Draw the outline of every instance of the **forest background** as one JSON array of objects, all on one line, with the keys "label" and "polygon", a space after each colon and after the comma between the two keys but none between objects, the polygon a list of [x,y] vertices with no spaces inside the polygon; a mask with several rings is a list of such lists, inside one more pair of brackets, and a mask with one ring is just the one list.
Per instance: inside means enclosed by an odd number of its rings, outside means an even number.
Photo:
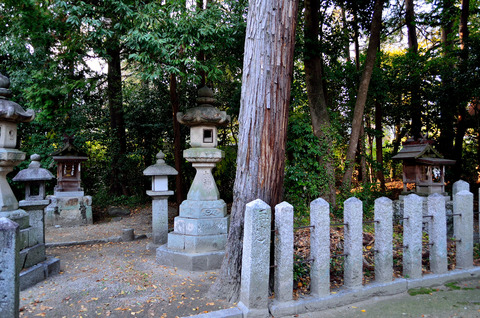
[{"label": "forest background", "polygon": [[[196,90],[206,84],[213,89],[220,108],[232,116],[232,124],[219,130],[219,148],[225,151],[225,158],[214,171],[222,199],[232,202],[236,167],[238,120],[247,9],[247,1],[225,0],[3,0],[0,4],[0,72],[10,77],[14,100],[24,107],[37,110],[37,118],[31,123],[19,125],[20,149],[28,154],[41,153],[43,167],[55,171],[50,154],[62,146],[63,135],[75,135],[75,144],[87,153],[90,158],[82,170],[83,186],[97,208],[114,204],[138,204],[149,200],[145,193],[151,183],[141,172],[155,161],[155,154],[161,149],[166,155],[166,161],[180,172],[169,187],[177,192],[172,199],[178,203],[184,200],[195,171],[182,157],[182,150],[189,148],[189,130],[177,124],[175,113],[195,106]],[[385,194],[385,182],[401,179],[401,163],[391,160],[407,137],[434,139],[438,150],[447,158],[456,160],[456,165],[448,170],[447,180],[451,182],[461,178],[473,184],[479,183],[480,143],[480,4],[478,0],[332,1],[301,0],[299,9],[287,140],[284,199],[295,206],[298,218],[305,217],[309,202],[318,197],[324,197],[333,205],[351,195],[350,189],[367,204],[372,204],[375,197]],[[359,121],[355,121],[361,78],[368,58],[367,43],[374,43],[376,56],[367,95]],[[372,18],[376,2],[383,6],[382,27],[376,42],[372,42]],[[347,156],[355,129],[360,131],[353,159]],[[29,162],[23,162],[16,170],[25,168]],[[22,187],[14,184],[14,190],[19,193]],[[353,177],[348,170],[351,163],[354,169]]]}]

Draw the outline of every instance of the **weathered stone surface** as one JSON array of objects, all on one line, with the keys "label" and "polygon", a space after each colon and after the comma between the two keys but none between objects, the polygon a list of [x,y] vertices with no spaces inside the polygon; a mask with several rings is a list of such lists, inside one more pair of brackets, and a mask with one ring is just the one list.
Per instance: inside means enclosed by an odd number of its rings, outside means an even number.
[{"label": "weathered stone surface", "polygon": [[414,279],[422,277],[422,205],[424,200],[416,194],[411,194],[404,198],[405,209],[404,210],[404,217],[409,219],[404,220],[403,242],[404,246],[403,253],[403,275],[407,278]]},{"label": "weathered stone surface", "polygon": [[227,215],[227,206],[223,199],[212,201],[196,201],[186,200],[181,203],[179,212],[180,216],[188,218],[216,218],[223,217]]},{"label": "weathered stone surface", "polygon": [[211,218],[197,219],[181,217],[180,216],[175,218],[174,225],[174,229],[176,233],[190,235],[208,235],[223,234],[227,234],[229,223],[229,216],[218,218]]},{"label": "weathered stone surface", "polygon": [[199,236],[189,235],[185,235],[173,232],[168,234],[168,248],[174,250],[181,252],[182,251],[186,253],[202,253],[206,252],[219,251],[224,249],[227,241],[227,234],[207,235]]},{"label": "weathered stone surface", "polygon": [[173,250],[168,248],[166,244],[161,246],[156,249],[156,262],[161,265],[172,267],[178,267],[178,268],[190,271],[202,271],[220,269],[225,252],[223,251],[218,251],[203,253],[186,253]]},{"label": "weathered stone surface", "polygon": [[263,310],[268,308],[268,278],[270,267],[269,258],[270,260],[271,214],[271,206],[258,199],[247,204],[245,212],[244,234],[242,260],[241,278],[240,299],[241,303],[250,310]]},{"label": "weathered stone surface", "polygon": [[455,237],[458,241],[456,243],[456,267],[460,269],[467,269],[473,267],[473,194],[467,190],[463,190],[454,195],[454,214],[461,214],[454,216],[454,231]]},{"label": "weathered stone surface", "polygon": [[316,260],[312,263],[310,272],[311,282],[311,293],[316,296],[324,296],[330,294],[330,215],[329,204],[323,199],[319,198],[310,203],[310,225],[312,226],[311,230],[310,241],[311,257]]},{"label": "weathered stone surface", "polygon": [[294,210],[293,206],[286,202],[282,202],[275,207],[275,237],[274,241],[275,251],[275,262],[276,266],[274,280],[274,286],[275,298],[281,301],[287,301],[292,300],[293,280],[293,259],[294,243],[293,226]]},{"label": "weathered stone surface", "polygon": [[459,180],[455,182],[452,187],[452,196],[455,196],[458,192],[463,191],[470,191],[470,184],[462,180]]},{"label": "weathered stone surface", "polygon": [[167,243],[168,235],[168,196],[154,196],[152,202],[152,235],[153,243],[160,245]]},{"label": "weathered stone surface", "polygon": [[346,255],[344,265],[344,284],[347,289],[358,289],[362,287],[363,271],[363,233],[362,224],[363,212],[362,201],[355,197],[351,197],[344,202],[344,221],[347,225],[344,226],[344,252]]},{"label": "weathered stone surface", "polygon": [[431,245],[430,250],[430,270],[435,274],[441,274],[446,273],[448,269],[447,248],[446,212],[445,202],[442,196],[438,194],[433,194],[428,197],[428,215],[432,216],[429,222],[429,241]]},{"label": "weathered stone surface", "polygon": [[393,277],[393,233],[393,226],[392,222],[393,214],[393,209],[392,200],[385,197],[382,197],[375,200],[374,210],[375,228],[375,281],[379,283],[386,283],[392,281]]},{"label": "weathered stone surface", "polygon": [[19,271],[19,262],[17,241],[19,233],[19,225],[9,219],[0,216],[0,256],[1,254],[0,263],[0,317],[18,317],[19,313],[19,279],[18,275]]}]

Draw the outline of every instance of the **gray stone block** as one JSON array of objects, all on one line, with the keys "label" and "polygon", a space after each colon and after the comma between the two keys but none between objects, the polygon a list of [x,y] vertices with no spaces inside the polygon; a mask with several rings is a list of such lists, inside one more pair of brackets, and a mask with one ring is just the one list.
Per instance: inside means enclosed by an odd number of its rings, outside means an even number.
[{"label": "gray stone block", "polygon": [[174,225],[174,231],[180,234],[193,235],[208,235],[223,234],[227,234],[228,230],[229,222],[229,216],[217,218],[203,218],[205,219],[186,218],[180,216],[175,218]]},{"label": "gray stone block", "polygon": [[19,225],[9,219],[2,217],[0,217],[0,245],[0,317],[18,317],[19,313],[19,267],[18,246],[17,241],[19,233]]},{"label": "gray stone block", "polygon": [[415,194],[411,194],[404,198],[405,207],[404,208],[404,217],[409,219],[404,220],[403,242],[404,246],[403,253],[403,276],[412,279],[420,278],[422,275],[422,225],[423,217],[422,208],[424,199]]},{"label": "gray stone block", "polygon": [[158,264],[170,267],[175,267],[189,271],[201,271],[219,269],[221,266],[225,252],[224,251],[220,251],[204,253],[186,253],[169,249],[166,245],[161,245],[156,251],[156,261]]},{"label": "gray stone block", "polygon": [[11,220],[19,225],[19,229],[24,229],[29,227],[30,226],[29,221],[29,217],[27,213],[23,210],[21,209],[16,209],[18,210],[0,212],[0,218],[5,217]]},{"label": "gray stone block", "polygon": [[45,269],[43,265],[44,264],[39,263],[24,270],[20,273],[20,279],[19,277],[20,286],[20,290],[22,291],[46,279],[45,273]]},{"label": "gray stone block", "polygon": [[312,263],[310,272],[311,282],[311,292],[313,295],[320,296],[328,295],[330,292],[330,215],[329,204],[324,199],[320,198],[310,203],[310,225],[312,226],[310,238],[311,250],[311,257],[316,260]]},{"label": "gray stone block", "polygon": [[385,197],[382,197],[375,200],[374,213],[376,222],[375,225],[375,280],[378,282],[384,283],[392,281],[393,273],[393,238],[392,240],[393,232],[393,226],[392,222],[393,214],[393,209],[392,200]]},{"label": "gray stone block", "polygon": [[172,232],[168,234],[168,242],[167,244],[169,249],[175,250],[182,251],[185,249],[185,237],[184,235],[173,232]]},{"label": "gray stone block", "polygon": [[344,284],[346,288],[353,289],[358,289],[362,287],[363,271],[363,249],[362,241],[363,243],[362,226],[363,208],[362,201],[355,197],[351,197],[344,202],[344,222],[347,224],[344,228],[344,253],[347,254],[344,264]]},{"label": "gray stone block", "polygon": [[274,274],[274,286],[275,298],[281,301],[288,301],[292,299],[293,281],[293,261],[294,257],[293,253],[294,249],[294,241],[293,226],[294,210],[293,206],[286,202],[283,202],[275,206],[275,236],[274,240],[275,244],[275,260],[276,268]]},{"label": "gray stone block", "polygon": [[21,229],[19,232],[19,236],[18,241],[19,249],[22,250],[28,247],[30,247],[29,242],[29,235],[31,228],[27,228],[25,229]]},{"label": "gray stone block", "polygon": [[44,261],[46,259],[45,252],[45,245],[43,244],[38,244],[34,246],[26,248],[20,251],[19,256],[20,254],[20,262],[19,266],[23,266],[23,268],[28,268],[37,264]]},{"label": "gray stone block", "polygon": [[227,207],[225,201],[221,200],[207,201],[200,201],[186,200],[181,203],[179,215],[182,217],[191,218],[214,218],[225,217],[227,214]]},{"label": "gray stone block", "polygon": [[207,252],[224,250],[226,245],[227,239],[227,234],[220,234],[216,235],[209,235],[197,236],[185,235],[184,240],[185,238],[185,251],[192,253],[202,253]]},{"label": "gray stone block", "polygon": [[[237,307],[233,307],[235,308],[230,308],[206,313],[197,315],[194,316],[197,318],[243,318],[243,314],[241,310]],[[184,318],[188,318],[186,317],[181,317]]]}]

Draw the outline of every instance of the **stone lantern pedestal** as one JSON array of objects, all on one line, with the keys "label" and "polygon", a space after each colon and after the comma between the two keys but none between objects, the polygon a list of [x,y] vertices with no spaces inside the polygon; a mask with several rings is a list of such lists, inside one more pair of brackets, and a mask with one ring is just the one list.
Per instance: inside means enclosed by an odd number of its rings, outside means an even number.
[{"label": "stone lantern pedestal", "polygon": [[215,102],[212,91],[205,87],[199,90],[197,101],[199,106],[189,110],[184,114],[178,112],[177,117],[179,122],[191,127],[191,148],[184,151],[184,158],[189,161],[196,170],[196,174],[185,201],[180,206],[180,211],[174,222],[174,231],[168,234],[168,243],[157,248],[157,263],[189,270],[208,270],[220,268],[224,256],[229,223],[229,217],[227,213],[226,204],[220,197],[219,192],[212,174],[212,170],[215,166],[224,156],[223,151],[216,149],[217,143],[217,126],[227,124],[231,118],[224,112],[219,110],[211,105]]}]

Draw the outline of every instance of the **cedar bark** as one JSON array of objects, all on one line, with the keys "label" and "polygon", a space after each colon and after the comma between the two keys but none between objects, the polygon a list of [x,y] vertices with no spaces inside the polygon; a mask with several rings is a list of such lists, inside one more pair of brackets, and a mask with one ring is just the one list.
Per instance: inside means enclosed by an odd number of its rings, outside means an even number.
[{"label": "cedar bark", "polygon": [[320,195],[334,206],[336,202],[335,175],[335,171],[333,163],[332,145],[332,141],[328,133],[331,128],[322,75],[323,71],[323,63],[319,47],[318,39],[319,35],[319,18],[320,0],[305,0],[305,26],[304,30],[305,42],[305,55],[304,60],[307,92],[309,107],[314,135],[319,139],[319,146],[325,150],[325,155],[319,159],[321,165],[325,166],[325,170],[328,180],[328,189]]},{"label": "cedar bark", "polygon": [[357,96],[352,123],[352,131],[350,136],[349,145],[346,158],[346,168],[342,183],[344,188],[346,189],[350,188],[354,165],[355,156],[360,134],[360,131],[363,124],[363,117],[368,91],[370,80],[373,72],[373,68],[375,65],[377,49],[380,44],[380,37],[382,22],[382,15],[384,0],[375,0],[374,11],[371,26],[371,31],[364,70],[363,70],[358,91]]},{"label": "cedar bark", "polygon": [[184,192],[182,170],[182,162],[183,160],[181,148],[181,132],[180,123],[176,120],[176,115],[179,111],[179,98],[177,90],[177,80],[175,74],[170,74],[170,99],[172,107],[172,116],[174,136],[174,154],[175,168],[178,173],[175,178],[176,190],[176,202],[178,207],[184,199]]},{"label": "cedar bark", "polygon": [[212,295],[232,301],[238,299],[240,288],[243,233],[244,210],[247,203],[258,198],[266,202],[272,207],[281,202],[283,194],[286,137],[293,63],[293,58],[298,4],[298,0],[250,0],[247,21],[242,82],[241,105],[239,117],[239,126],[237,168],[234,189],[234,200],[231,213],[231,220],[225,257],[217,279],[210,291]]}]

